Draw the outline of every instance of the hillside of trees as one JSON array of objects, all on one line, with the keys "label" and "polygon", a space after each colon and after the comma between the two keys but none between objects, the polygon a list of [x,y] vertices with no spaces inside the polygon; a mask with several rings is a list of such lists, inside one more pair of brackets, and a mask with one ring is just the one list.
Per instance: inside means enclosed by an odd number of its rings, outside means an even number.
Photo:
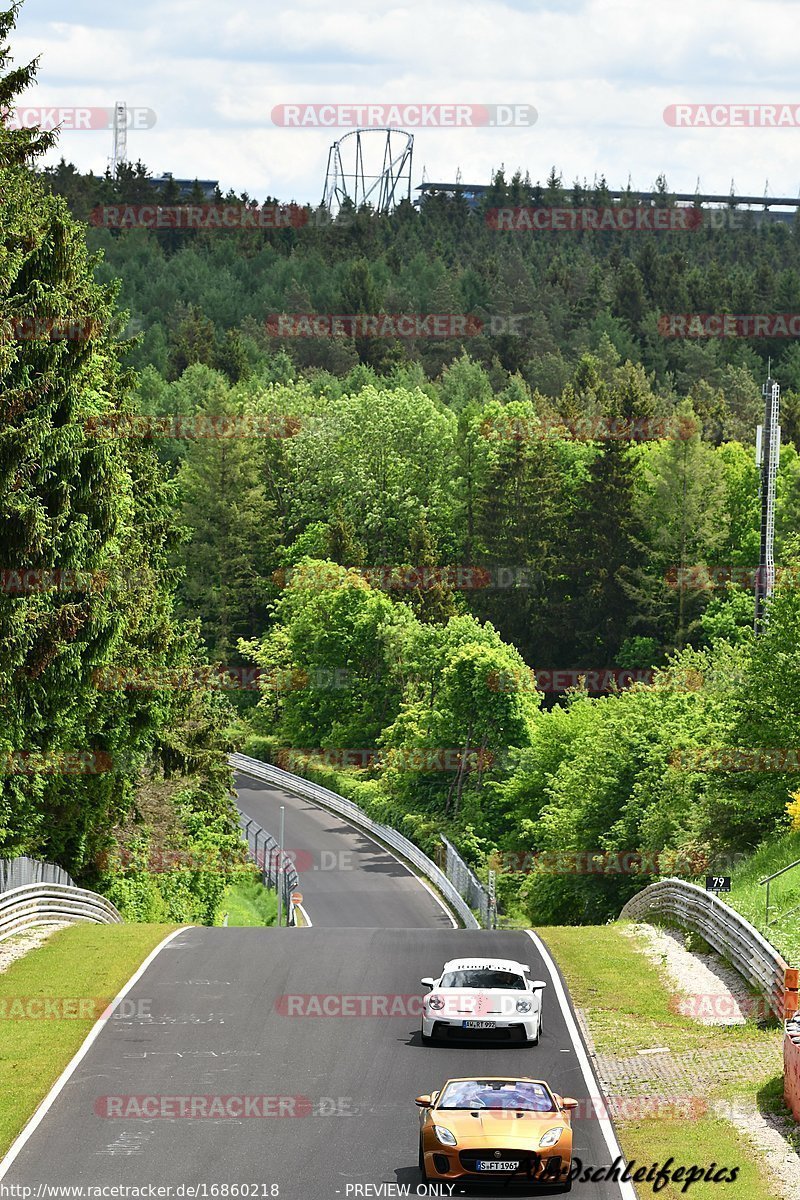
[{"label": "hillside of trees", "polygon": [[[134,380],[118,341],[115,287],[97,282],[83,232],[62,200],[50,194],[28,164],[49,147],[51,135],[0,128],[3,257],[0,266],[0,303],[4,335],[0,341],[0,791],[0,847],[4,856],[26,854],[60,863],[78,878],[105,890],[129,916],[145,919],[212,920],[229,869],[242,857],[225,756],[228,709],[224,701],[201,688],[124,691],[99,687],[96,678],[111,664],[124,664],[158,673],[193,669],[205,659],[196,628],[176,614],[174,565],[183,533],[175,518],[176,484],[151,448],[140,442],[98,438],[89,428],[94,416],[128,408]],[[78,319],[99,332],[90,340],[14,337],[19,322],[55,323]],[[197,863],[210,856],[216,869],[151,874],[145,869],[153,844]],[[33,78],[32,68],[19,68],[0,77],[0,106],[6,106]],[[0,13],[0,65],[9,62],[5,41],[17,13]],[[130,870],[117,870],[123,854]]]},{"label": "hillside of trees", "polygon": [[[800,350],[790,339],[666,339],[658,324],[663,313],[800,312],[800,229],[739,214],[677,233],[506,233],[491,227],[491,206],[606,204],[605,189],[564,188],[554,170],[544,188],[497,175],[481,212],[441,195],[382,217],[363,210],[271,231],[110,230],[91,223],[98,205],[178,202],[176,184],[155,194],[141,163],[111,178],[35,166],[50,137],[0,128],[5,256],[0,271],[4,322],[83,320],[99,331],[88,338],[4,338],[1,344],[0,506],[4,526],[0,612],[2,853],[49,857],[107,892],[133,917],[210,920],[240,848],[225,753],[236,744],[330,783],[435,852],[437,831],[445,828],[480,872],[520,854],[601,851],[690,856],[695,870],[787,830],[795,767],[784,758],[741,769],[722,749],[787,748],[796,724],[800,483]],[[782,388],[783,433],[776,522],[780,583],[765,635],[753,637],[752,577],[758,558],[758,477],[753,444],[768,356]],[[604,919],[647,877],[503,872],[499,888],[507,905],[536,920]],[[470,315],[470,334],[458,338],[278,337],[269,319],[280,313]],[[535,671],[649,671],[635,687],[540,691]],[[0,79],[0,102],[9,103],[31,75],[17,72]],[[184,857],[190,870],[153,869],[154,855]],[[65,773],[56,764],[89,753],[85,771]],[[232,192],[218,201],[254,205]]]},{"label": "hillside of trees", "polygon": [[[385,377],[400,365],[420,364],[426,379],[434,379],[465,350],[487,370],[495,394],[518,375],[530,389],[554,401],[563,396],[585,354],[597,353],[607,338],[622,360],[641,365],[668,407],[690,395],[708,440],[751,439],[758,406],[756,399],[770,357],[782,385],[785,435],[797,438],[800,349],[790,338],[665,338],[657,323],[662,313],[775,313],[800,312],[800,225],[758,221],[759,214],[733,210],[702,210],[700,223],[675,232],[509,232],[493,228],[489,210],[504,205],[580,206],[608,204],[605,182],[592,189],[563,186],[554,167],[545,187],[526,187],[518,173],[508,184],[499,171],[477,212],[471,213],[463,199],[434,194],[419,210],[404,202],[390,217],[343,210],[331,224],[317,211],[306,209],[307,223],[274,230],[125,230],[90,227],[87,242],[106,256],[98,278],[122,280],[121,303],[131,311],[131,329],[144,335],[131,360],[134,366],[152,365],[170,381],[195,361],[217,368],[233,382],[253,373],[283,376],[286,354],[300,371],[322,370],[340,377],[361,362]],[[469,313],[486,331],[464,339],[280,338],[267,331],[268,317],[283,313],[362,314],[381,313]],[[176,204],[177,184],[155,191],[143,164],[121,166],[118,178],[82,176],[64,160],[43,173],[46,186],[66,198],[75,216],[88,222],[98,205]],[[220,201],[258,208],[262,202],[230,190]],[[666,181],[659,180],[660,204],[671,204]]]}]

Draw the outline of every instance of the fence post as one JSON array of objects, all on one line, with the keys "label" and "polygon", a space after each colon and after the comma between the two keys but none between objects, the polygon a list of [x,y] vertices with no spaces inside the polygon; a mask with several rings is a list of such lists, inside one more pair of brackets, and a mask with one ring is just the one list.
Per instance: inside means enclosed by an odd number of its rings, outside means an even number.
[{"label": "fence post", "polygon": [[283,910],[283,894],[286,877],[284,857],[285,813],[285,805],[280,805],[280,834],[278,852],[278,903],[277,924],[280,928],[282,924]]}]

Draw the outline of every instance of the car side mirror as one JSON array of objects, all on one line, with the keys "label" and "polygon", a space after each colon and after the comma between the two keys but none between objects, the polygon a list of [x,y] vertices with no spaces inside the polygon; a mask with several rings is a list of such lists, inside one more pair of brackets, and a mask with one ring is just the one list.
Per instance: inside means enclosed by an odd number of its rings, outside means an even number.
[{"label": "car side mirror", "polygon": [[533,981],[529,981],[529,988],[533,991],[544,989],[547,985],[545,981],[539,980],[535,980]]},{"label": "car side mirror", "polygon": [[425,977],[420,980],[421,984],[430,988],[434,987],[435,983],[434,979],[430,977]]},{"label": "car side mirror", "polygon": [[578,1102],[575,1098],[568,1097],[563,1098],[561,1107],[564,1109],[569,1110],[577,1109],[579,1107]]},{"label": "car side mirror", "polygon": [[431,1106],[432,1101],[432,1097],[429,1095],[420,1095],[415,1100],[415,1104],[420,1107],[426,1108]]}]

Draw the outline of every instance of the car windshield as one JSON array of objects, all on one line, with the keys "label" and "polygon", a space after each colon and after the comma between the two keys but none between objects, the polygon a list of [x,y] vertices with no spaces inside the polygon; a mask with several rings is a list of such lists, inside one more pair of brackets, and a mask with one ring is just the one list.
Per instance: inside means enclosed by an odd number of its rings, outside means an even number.
[{"label": "car windshield", "polygon": [[444,973],[439,985],[440,988],[470,988],[522,990],[527,990],[524,976],[510,971],[495,969],[464,969]]},{"label": "car windshield", "polygon": [[543,1084],[523,1081],[479,1080],[460,1080],[447,1085],[439,1101],[438,1109],[507,1109],[542,1112],[556,1111],[555,1100]]}]

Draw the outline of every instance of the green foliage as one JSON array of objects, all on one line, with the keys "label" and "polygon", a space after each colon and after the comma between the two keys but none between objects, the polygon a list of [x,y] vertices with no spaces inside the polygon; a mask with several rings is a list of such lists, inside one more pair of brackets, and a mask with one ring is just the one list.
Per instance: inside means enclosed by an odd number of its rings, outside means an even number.
[{"label": "green foliage", "polygon": [[[198,686],[182,691],[158,680],[181,668],[191,674],[204,660],[195,632],[175,617],[173,564],[181,538],[175,519],[176,488],[150,446],[140,438],[116,436],[115,421],[129,413],[133,380],[119,336],[126,318],[114,308],[119,284],[102,281],[100,259],[88,253],[83,230],[27,163],[51,143],[51,135],[0,128],[1,235],[0,278],[0,522],[2,526],[0,613],[0,849],[4,855],[28,854],[59,862],[81,879],[96,880],[119,827],[139,816],[144,774],[188,780],[186,807],[177,815],[178,837],[198,837],[196,823],[205,824],[217,852],[236,827],[228,790],[224,706]],[[160,885],[133,880],[122,899],[145,920],[191,910],[197,920],[208,919],[214,885]],[[16,94],[33,80],[31,67],[0,76],[0,105],[13,106]],[[104,683],[108,671],[146,672],[156,683],[143,688]],[[15,336],[12,321],[35,321],[36,337]],[[0,15],[0,39],[4,39],[16,18],[16,6]],[[69,766],[77,754],[86,769],[79,773]],[[10,54],[3,44],[0,69],[7,69]]]},{"label": "green foliage", "polygon": [[[146,167],[123,165],[116,177],[83,177],[69,165],[30,170],[51,136],[0,128],[3,255],[0,261],[0,319],[86,320],[96,331],[89,340],[0,338],[0,509],[3,570],[70,571],[80,586],[0,595],[0,754],[63,754],[87,748],[109,756],[113,768],[96,774],[8,773],[0,779],[0,850],[51,857],[108,892],[136,920],[213,921],[241,848],[229,791],[233,709],[198,677],[207,662],[253,661],[262,671],[250,752],[368,749],[377,757],[365,768],[294,762],[435,852],[443,828],[484,874],[493,852],[747,852],[784,825],[789,773],[708,769],[701,755],[711,747],[791,747],[800,717],[800,594],[787,579],[774,598],[765,635],[753,638],[749,589],[713,590],[691,576],[698,566],[755,567],[758,553],[758,477],[750,444],[766,354],[788,386],[776,516],[778,562],[792,565],[800,510],[800,361],[795,348],[665,338],[657,325],[662,311],[787,311],[800,296],[800,238],[775,223],[661,236],[505,237],[445,195],[381,218],[366,210],[332,223],[255,232],[127,232],[79,226],[96,204],[152,200]],[[450,339],[276,338],[265,319],[277,312],[365,312],[470,313],[470,333]],[[602,920],[647,879],[536,872],[499,879],[500,894],[538,920]],[[580,690],[544,709],[532,667],[660,667],[655,683],[595,699]],[[543,186],[497,172],[485,205],[608,203],[606,181],[568,192],[555,166]],[[263,424],[246,437],[117,437],[112,421],[132,413]],[[0,50],[0,104],[9,104],[33,79],[31,67],[9,71],[7,49]],[[166,848],[215,868],[151,870],[152,851]],[[108,668],[150,675],[148,687],[98,687]],[[642,440],[612,432],[618,422],[654,426]],[[126,340],[118,293],[142,336]],[[517,333],[496,332],[498,318],[523,316]],[[0,14],[0,43],[12,28],[16,9]],[[664,179],[658,180],[659,205],[671,203]],[[174,183],[158,199],[175,202]]]}]

